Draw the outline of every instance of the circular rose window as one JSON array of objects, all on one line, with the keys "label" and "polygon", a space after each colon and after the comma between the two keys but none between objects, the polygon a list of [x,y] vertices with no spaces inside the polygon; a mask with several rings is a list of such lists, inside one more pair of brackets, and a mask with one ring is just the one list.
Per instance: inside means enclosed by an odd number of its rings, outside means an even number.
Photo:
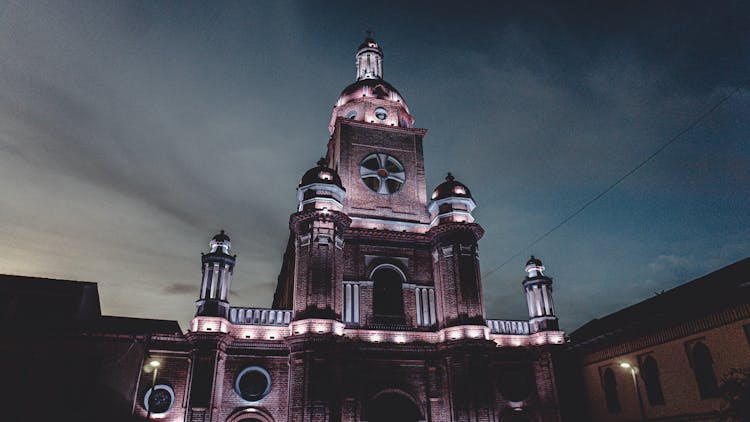
[{"label": "circular rose window", "polygon": [[257,401],[265,397],[270,392],[271,386],[271,378],[269,373],[265,369],[258,366],[251,366],[242,370],[237,377],[235,383],[235,391],[244,399],[248,401]]},{"label": "circular rose window", "polygon": [[405,181],[405,172],[402,164],[392,156],[381,153],[369,155],[362,160],[360,167],[360,173],[362,181],[373,191],[379,194],[391,194],[399,191]]}]

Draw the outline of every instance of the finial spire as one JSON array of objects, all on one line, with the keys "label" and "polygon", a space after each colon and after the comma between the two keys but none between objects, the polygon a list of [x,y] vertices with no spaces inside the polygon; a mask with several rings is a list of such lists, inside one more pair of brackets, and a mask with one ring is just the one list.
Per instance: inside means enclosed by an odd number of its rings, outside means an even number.
[{"label": "finial spire", "polygon": [[455,179],[451,172],[448,172],[445,179],[447,181],[454,181]]},{"label": "finial spire", "polygon": [[317,165],[320,166],[325,166],[327,164],[327,160],[323,157],[322,157],[317,161]]},{"label": "finial spire", "polygon": [[373,38],[374,34],[372,30],[370,29],[368,29],[365,31],[367,39],[368,38]]}]

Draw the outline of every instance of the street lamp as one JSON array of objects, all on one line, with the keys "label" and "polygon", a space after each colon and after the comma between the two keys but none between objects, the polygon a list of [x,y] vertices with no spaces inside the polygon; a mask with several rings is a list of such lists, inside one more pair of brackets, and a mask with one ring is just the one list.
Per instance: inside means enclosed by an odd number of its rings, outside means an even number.
[{"label": "street lamp", "polygon": [[638,397],[639,406],[642,420],[646,420],[645,411],[643,401],[641,396],[639,384],[637,380],[636,371],[634,367],[630,364],[626,362],[623,362],[618,365],[625,369],[629,369],[631,373],[637,397]]},{"label": "street lamp", "polygon": [[[153,369],[153,374],[152,385],[150,391],[149,399],[151,399],[153,396],[157,379],[158,368],[159,368],[161,364],[158,360],[154,359],[147,364]],[[146,403],[147,407],[148,407],[147,412],[147,420],[151,420],[151,407],[152,407],[150,403]]]}]

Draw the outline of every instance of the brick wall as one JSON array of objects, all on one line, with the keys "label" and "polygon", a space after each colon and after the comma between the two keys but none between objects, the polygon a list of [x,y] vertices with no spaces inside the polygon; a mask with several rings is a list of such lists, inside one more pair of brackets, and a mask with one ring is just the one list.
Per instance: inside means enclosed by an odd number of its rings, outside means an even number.
[{"label": "brick wall", "polygon": [[[594,420],[601,421],[621,421],[641,417],[634,384],[629,370],[619,367],[621,361],[637,365],[640,357],[651,355],[658,364],[664,398],[664,405],[650,405],[646,393],[646,389],[642,376],[637,376],[646,416],[652,418],[694,415],[706,415],[703,420],[715,420],[708,414],[719,409],[721,400],[717,398],[701,399],[693,371],[691,367],[685,345],[699,340],[709,348],[714,362],[714,371],[718,380],[732,368],[750,368],[750,345],[743,331],[743,326],[750,323],[750,319],[744,319],[736,322],[675,339],[597,361],[588,362],[583,368],[583,376],[588,407]],[[612,368],[616,377],[618,396],[622,409],[621,413],[611,414],[607,411],[600,374],[603,368]]]}]

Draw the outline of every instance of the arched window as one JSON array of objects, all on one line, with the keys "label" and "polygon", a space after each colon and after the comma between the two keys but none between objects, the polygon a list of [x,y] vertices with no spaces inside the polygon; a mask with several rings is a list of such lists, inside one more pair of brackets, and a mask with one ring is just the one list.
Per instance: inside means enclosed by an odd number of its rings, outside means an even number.
[{"label": "arched window", "polygon": [[381,322],[392,323],[404,323],[404,309],[402,287],[403,279],[400,273],[393,268],[384,266],[377,269],[373,274],[373,312],[375,319]]},{"label": "arched window", "polygon": [[603,384],[607,409],[609,413],[619,413],[621,410],[620,402],[618,397],[617,386],[614,372],[611,368],[607,368],[604,372],[603,377]]},{"label": "arched window", "polygon": [[708,398],[717,397],[719,393],[717,382],[713,367],[713,361],[710,351],[706,345],[700,341],[693,345],[691,354],[692,360],[692,365],[701,398]]},{"label": "arched window", "polygon": [[651,406],[660,405],[664,405],[664,399],[660,381],[659,369],[656,360],[651,356],[647,356],[644,360],[642,366],[642,373],[648,399]]},{"label": "arched window", "polygon": [[402,394],[389,392],[381,394],[374,400],[369,405],[367,409],[367,422],[416,422],[421,420],[421,413],[415,404],[407,397]]}]

